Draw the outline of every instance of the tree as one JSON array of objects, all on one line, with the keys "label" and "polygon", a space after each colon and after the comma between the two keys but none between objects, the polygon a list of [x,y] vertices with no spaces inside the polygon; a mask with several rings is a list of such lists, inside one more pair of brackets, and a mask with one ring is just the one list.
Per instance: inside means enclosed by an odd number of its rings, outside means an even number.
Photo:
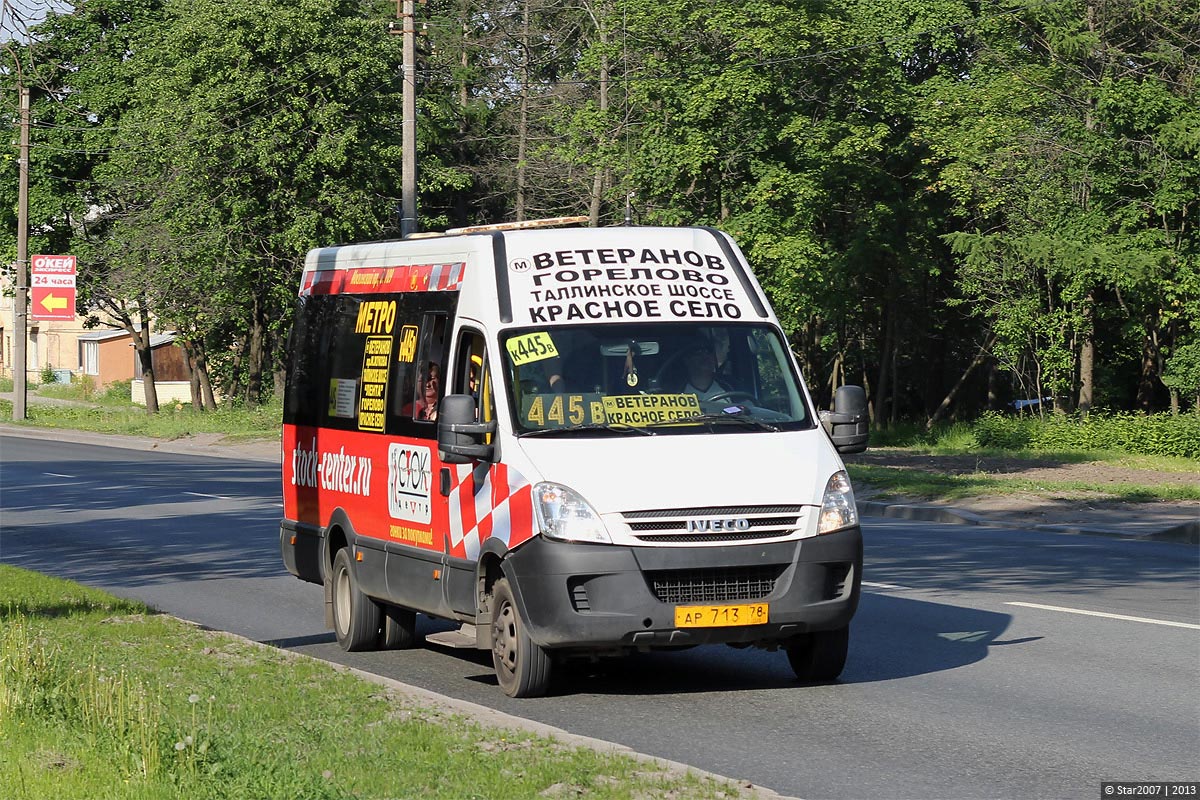
[{"label": "tree", "polygon": [[1193,39],[1200,13],[1185,4],[1065,0],[984,18],[972,72],[944,84],[928,121],[936,154],[944,160],[940,189],[953,195],[965,229],[946,234],[960,259],[958,284],[966,301],[998,331],[997,355],[1038,391],[1054,393],[1069,406],[1074,398],[1085,411],[1096,399],[1097,346],[1119,347],[1104,331],[1117,330],[1142,342],[1136,405],[1149,411],[1162,368],[1162,352],[1190,329],[1196,317],[1196,269],[1197,146],[1196,43]]}]

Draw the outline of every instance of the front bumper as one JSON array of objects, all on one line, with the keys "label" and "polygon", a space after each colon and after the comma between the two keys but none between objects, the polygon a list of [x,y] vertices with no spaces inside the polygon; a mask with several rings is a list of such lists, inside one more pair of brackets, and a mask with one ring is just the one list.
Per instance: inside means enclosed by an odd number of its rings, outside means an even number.
[{"label": "front bumper", "polygon": [[[771,644],[809,631],[835,629],[848,624],[857,607],[861,584],[862,538],[858,526],[830,534],[793,541],[710,547],[629,547],[560,542],[537,537],[509,554],[504,564],[532,640],[546,648],[641,648],[676,647],[712,643]],[[678,605],[733,605],[766,601],[769,611],[767,624],[711,628],[676,628],[674,612]]]}]

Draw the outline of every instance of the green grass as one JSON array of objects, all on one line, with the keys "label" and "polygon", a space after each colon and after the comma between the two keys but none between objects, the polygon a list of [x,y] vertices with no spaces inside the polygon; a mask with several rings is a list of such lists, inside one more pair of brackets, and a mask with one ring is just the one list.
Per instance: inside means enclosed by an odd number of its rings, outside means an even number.
[{"label": "green grass", "polygon": [[[1010,448],[981,446],[978,437],[982,426],[1010,423],[1036,429],[1043,423],[1033,420],[1000,420],[992,416],[978,421],[938,425],[931,432],[914,423],[902,423],[871,432],[871,453],[891,449],[909,456],[931,456],[936,466],[937,457],[977,459],[981,465],[1001,459],[1007,464],[1032,467],[1094,463],[1110,467],[1166,473],[1195,473],[1196,482],[1184,485],[1146,482],[1134,484],[1031,480],[1016,474],[980,469],[970,474],[948,474],[924,469],[855,464],[853,456],[847,459],[852,481],[873,487],[883,497],[899,496],[926,499],[956,500],[986,495],[1006,495],[1030,493],[1048,497],[1106,499],[1130,502],[1200,500],[1200,463],[1195,458],[1130,452],[1121,448],[1046,447],[1015,446]],[[1122,419],[1120,424],[1134,428],[1142,424],[1160,427],[1171,422],[1169,415]],[[1043,424],[1049,430],[1070,428],[1073,422],[1054,419]],[[1176,418],[1183,429],[1196,423],[1190,416]]]},{"label": "green grass", "polygon": [[0,772],[6,800],[139,798],[231,798],[323,800],[327,798],[490,798],[582,797],[599,799],[656,797],[715,798],[740,796],[735,785],[696,775],[671,772],[624,755],[599,752],[516,731],[482,726],[326,664],[190,625],[95,590],[0,564]]},{"label": "green grass", "polygon": [[989,474],[954,475],[882,466],[849,464],[847,468],[854,484],[868,485],[877,491],[879,497],[910,497],[923,499],[958,500],[986,495],[1038,494],[1042,496],[1068,498],[1084,496],[1129,502],[1200,500],[1200,481],[1195,485],[1151,485],[1032,480],[1017,476],[1000,476]]},{"label": "green grass", "polygon": [[[132,405],[127,400],[120,404],[59,406],[33,402],[27,402],[25,424],[40,427],[142,436],[171,440],[204,433],[220,434],[233,440],[280,439],[282,408],[279,403],[271,403],[255,408],[223,407],[214,412],[194,412],[188,404],[165,403],[158,414],[148,414],[144,408]],[[12,422],[12,403],[0,400],[0,419]]]}]

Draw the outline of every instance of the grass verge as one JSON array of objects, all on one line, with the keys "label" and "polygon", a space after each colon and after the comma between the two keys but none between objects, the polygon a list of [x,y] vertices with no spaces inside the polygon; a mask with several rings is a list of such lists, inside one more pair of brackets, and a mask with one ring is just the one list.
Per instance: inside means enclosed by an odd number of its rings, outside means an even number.
[{"label": "grass verge", "polygon": [[328,799],[439,798],[725,798],[748,794],[735,785],[701,776],[667,771],[627,756],[603,753],[520,732],[490,728],[438,710],[324,663],[193,626],[80,585],[0,564],[0,772],[6,800],[85,797],[94,800],[180,798]]},{"label": "grass verge", "polygon": [[[19,423],[42,427],[150,437],[168,440],[176,440],[199,434],[219,434],[232,441],[265,439],[279,441],[283,408],[276,402],[255,408],[237,408],[223,407],[213,412],[195,412],[187,405],[165,404],[158,414],[148,414],[145,409],[126,402],[120,405],[53,405],[32,401],[26,407],[26,421]],[[12,402],[0,400],[0,419],[12,422]]]},{"label": "grass verge", "polygon": [[1078,498],[1086,496],[1092,499],[1134,502],[1200,500],[1200,485],[1149,485],[1033,480],[1016,476],[1001,477],[983,474],[956,475],[873,465],[847,465],[853,483],[871,486],[879,498],[906,497],[931,500],[959,500],[987,495],[1033,494],[1054,498]]}]

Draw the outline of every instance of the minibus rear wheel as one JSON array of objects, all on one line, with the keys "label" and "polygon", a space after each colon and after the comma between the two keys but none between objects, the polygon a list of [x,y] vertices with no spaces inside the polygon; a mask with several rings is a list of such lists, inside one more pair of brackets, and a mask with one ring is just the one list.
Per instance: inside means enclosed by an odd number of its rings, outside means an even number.
[{"label": "minibus rear wheel", "polygon": [[332,579],[333,613],[334,630],[339,646],[347,652],[363,651],[376,649],[379,643],[381,624],[381,611],[379,605],[359,590],[349,547],[344,547],[337,552],[333,562]]},{"label": "minibus rear wheel", "polygon": [[796,675],[802,682],[830,682],[838,678],[844,668],[847,659],[849,638],[849,627],[845,626],[839,629],[812,632],[798,636],[789,641],[786,647],[787,656]]},{"label": "minibus rear wheel", "polygon": [[545,649],[537,645],[529,638],[524,621],[520,617],[510,585],[506,578],[499,578],[493,587],[492,648],[494,666],[500,687],[508,696],[520,698],[541,696],[545,694],[550,682],[552,659]]}]

